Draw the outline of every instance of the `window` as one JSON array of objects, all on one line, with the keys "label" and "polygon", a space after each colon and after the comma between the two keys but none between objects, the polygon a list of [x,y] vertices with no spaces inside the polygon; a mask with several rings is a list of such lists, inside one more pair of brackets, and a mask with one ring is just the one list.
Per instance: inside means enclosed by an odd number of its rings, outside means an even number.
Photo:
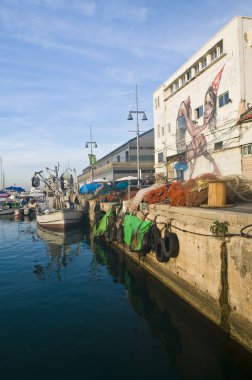
[{"label": "window", "polygon": [[163,152],[159,152],[161,153],[158,153],[158,163],[160,163],[165,162],[163,160],[164,156],[163,158]]},{"label": "window", "polygon": [[186,79],[187,81],[191,79],[191,70],[189,70],[186,74]]},{"label": "window", "polygon": [[229,96],[229,92],[227,92],[219,96],[219,108],[223,107],[224,106],[230,102]]},{"label": "window", "polygon": [[118,155],[117,158],[117,162],[120,162],[120,155]]},{"label": "window", "polygon": [[244,145],[242,148],[242,154],[243,156],[248,155],[252,155],[252,144],[247,144],[249,145]]},{"label": "window", "polygon": [[164,136],[164,127],[162,125],[161,129],[162,133],[162,136]]},{"label": "window", "polygon": [[178,80],[175,84],[175,88],[176,90],[179,89],[179,82]]},{"label": "window", "polygon": [[201,67],[202,69],[206,67],[207,65],[207,57],[204,57],[201,62]]},{"label": "window", "polygon": [[169,122],[167,125],[168,134],[169,133],[170,135],[171,130],[171,126]]},{"label": "window", "polygon": [[181,129],[185,128],[186,123],[185,120],[184,116],[182,116],[177,119],[178,123],[178,128]]},{"label": "window", "polygon": [[196,109],[195,110],[195,119],[198,119],[203,116],[203,105],[202,105]]},{"label": "window", "polygon": [[219,54],[221,55],[223,52],[223,43],[222,41],[219,45]]},{"label": "window", "polygon": [[194,67],[195,76],[199,71],[199,64],[196,64]]},{"label": "window", "polygon": [[215,48],[211,53],[211,61],[215,60],[217,57],[217,48]]},{"label": "window", "polygon": [[182,79],[182,84],[185,84],[185,76],[183,76]]},{"label": "window", "polygon": [[214,150],[219,150],[223,148],[223,141],[219,141],[221,142],[216,142],[214,145]]},{"label": "window", "polygon": [[159,108],[160,105],[159,98],[158,96],[156,99],[155,97],[155,109]]}]

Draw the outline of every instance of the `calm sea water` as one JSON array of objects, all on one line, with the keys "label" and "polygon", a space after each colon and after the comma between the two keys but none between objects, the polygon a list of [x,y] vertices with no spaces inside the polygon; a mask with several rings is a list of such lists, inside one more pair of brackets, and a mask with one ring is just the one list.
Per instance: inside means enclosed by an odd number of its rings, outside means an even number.
[{"label": "calm sea water", "polygon": [[75,379],[213,379],[252,379],[252,356],[231,340],[221,331],[141,270],[125,256],[113,250],[107,245],[103,245],[90,239],[90,233],[85,226],[65,237],[52,235],[37,229],[35,221],[15,221],[11,218],[1,217],[0,224],[0,380]]}]

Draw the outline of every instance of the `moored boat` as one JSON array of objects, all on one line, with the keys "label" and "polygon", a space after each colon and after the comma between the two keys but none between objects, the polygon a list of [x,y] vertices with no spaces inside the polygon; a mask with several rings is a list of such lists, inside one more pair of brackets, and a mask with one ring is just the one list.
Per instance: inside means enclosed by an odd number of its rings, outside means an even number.
[{"label": "moored boat", "polygon": [[[74,190],[74,185],[65,182],[63,175],[59,178],[58,175],[57,166],[52,174],[51,172],[48,178],[45,178],[43,171],[37,172],[36,171],[32,181],[33,186],[40,183],[40,178],[45,185],[45,201],[43,205],[38,205],[36,215],[37,225],[42,228],[55,231],[65,231],[70,229],[80,223],[84,215],[84,211],[77,200],[75,203],[72,198],[78,198],[78,194]],[[51,169],[46,168],[48,172]]]},{"label": "moored boat", "polygon": [[72,209],[68,208],[64,208],[59,210],[46,210],[41,214],[37,214],[36,218],[38,226],[39,226],[45,229],[57,231],[65,231],[70,229],[74,226],[80,223],[82,219],[84,214],[83,210]]}]

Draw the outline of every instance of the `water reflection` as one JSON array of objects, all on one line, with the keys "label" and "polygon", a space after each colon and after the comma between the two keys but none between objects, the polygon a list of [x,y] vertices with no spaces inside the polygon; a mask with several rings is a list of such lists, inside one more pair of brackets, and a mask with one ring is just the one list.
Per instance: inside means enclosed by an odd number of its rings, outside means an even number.
[{"label": "water reflection", "polygon": [[182,379],[251,379],[252,369],[251,354],[244,350],[224,333],[174,294],[145,272],[121,252],[115,251],[95,241],[93,245],[94,254],[93,261],[102,265],[106,265],[108,272],[112,277],[114,282],[124,284],[128,300],[136,312],[145,319],[157,344],[156,348],[162,352],[168,352],[171,363],[178,371]]},{"label": "water reflection", "polygon": [[48,231],[37,226],[37,236],[41,239],[46,242],[46,249],[50,260],[45,265],[37,264],[34,267],[34,274],[36,274],[39,279],[45,279],[51,276],[52,272],[56,272],[56,277],[59,282],[62,278],[62,269],[66,268],[69,262],[71,262],[73,256],[79,255],[81,247],[80,246],[81,242],[84,238],[84,234],[83,227],[78,227],[69,231],[64,232],[60,232]]}]

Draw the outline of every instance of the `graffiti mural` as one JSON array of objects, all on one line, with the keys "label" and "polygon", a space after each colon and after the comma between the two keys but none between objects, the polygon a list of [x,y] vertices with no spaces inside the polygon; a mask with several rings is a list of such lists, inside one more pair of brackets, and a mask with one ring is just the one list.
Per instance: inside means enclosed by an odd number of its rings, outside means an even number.
[{"label": "graffiti mural", "polygon": [[[190,96],[181,103],[178,111],[176,133],[176,141],[177,153],[185,152],[186,163],[189,165],[189,178],[192,178],[196,163],[198,157],[203,156],[210,161],[213,167],[213,173],[220,176],[220,171],[214,159],[208,151],[207,146],[207,140],[203,132],[207,127],[211,133],[214,134],[216,130],[216,110],[217,94],[219,85],[224,67],[224,65],[206,92],[204,102],[203,125],[200,126],[192,120],[192,112]],[[187,144],[186,135],[187,131],[191,137],[191,141]]]}]

